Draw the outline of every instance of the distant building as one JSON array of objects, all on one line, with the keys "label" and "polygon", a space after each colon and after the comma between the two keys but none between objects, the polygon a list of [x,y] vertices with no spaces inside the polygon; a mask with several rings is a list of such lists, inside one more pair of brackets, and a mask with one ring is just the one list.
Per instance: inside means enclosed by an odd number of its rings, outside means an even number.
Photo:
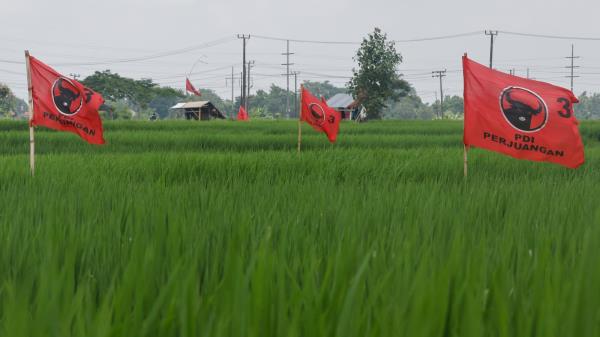
[{"label": "distant building", "polygon": [[198,120],[207,121],[213,119],[226,119],[225,115],[221,112],[209,101],[198,101],[194,102],[179,103],[169,109],[171,112],[171,118],[184,118],[188,120]]},{"label": "distant building", "polygon": [[335,95],[326,101],[327,105],[333,108],[341,113],[343,119],[347,119],[352,120],[356,118],[360,112],[361,107],[357,103],[351,95],[347,94],[340,93]]}]

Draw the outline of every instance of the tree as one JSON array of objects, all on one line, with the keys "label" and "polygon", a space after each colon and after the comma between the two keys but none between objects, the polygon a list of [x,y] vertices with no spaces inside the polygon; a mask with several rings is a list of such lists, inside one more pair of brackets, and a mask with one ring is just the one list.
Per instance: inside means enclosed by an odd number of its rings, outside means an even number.
[{"label": "tree", "polygon": [[[443,114],[444,118],[449,119],[454,119],[461,118],[464,114],[464,101],[462,97],[454,95],[455,96],[445,96],[443,104]],[[440,108],[440,102],[438,99],[432,106],[434,111],[436,115],[439,115]]]},{"label": "tree", "polygon": [[580,119],[596,119],[600,118],[600,94],[596,93],[590,95],[586,92],[583,92],[579,97],[579,104],[575,105],[576,117]]},{"label": "tree", "polygon": [[[156,113],[162,118],[168,116],[168,109],[184,97],[183,93],[179,90],[167,87],[160,87],[150,79],[143,79],[139,80],[123,77],[116,73],[112,73],[109,69],[101,72],[96,72],[82,81],[83,84],[98,92],[104,97],[107,102],[106,113],[113,118],[129,118],[132,114],[138,118],[144,118]],[[126,110],[123,105],[128,107]]]},{"label": "tree", "polygon": [[396,119],[419,120],[429,120],[435,117],[434,111],[430,105],[424,103],[414,90],[411,90],[410,94],[397,100],[399,101],[389,103],[389,108],[385,109],[383,116],[387,119]]},{"label": "tree", "polygon": [[333,85],[328,81],[321,82],[311,81],[305,81],[303,84],[305,88],[318,97],[322,96],[328,99],[332,97],[337,94],[344,93],[345,95],[349,91],[345,88],[340,88]]},{"label": "tree", "polygon": [[394,102],[407,95],[410,91],[410,87],[406,81],[402,80],[397,72],[397,67],[402,61],[402,56],[397,52],[393,41],[388,41],[387,36],[379,28],[375,28],[374,32],[362,41],[361,45],[354,59],[358,64],[359,69],[353,68],[353,76],[348,85],[348,87],[355,99],[367,109],[368,118],[373,119],[380,119],[387,102]]},{"label": "tree", "polygon": [[15,96],[9,87],[3,84],[0,84],[0,115],[7,117],[15,117],[24,113],[28,110],[27,103],[20,99]]}]

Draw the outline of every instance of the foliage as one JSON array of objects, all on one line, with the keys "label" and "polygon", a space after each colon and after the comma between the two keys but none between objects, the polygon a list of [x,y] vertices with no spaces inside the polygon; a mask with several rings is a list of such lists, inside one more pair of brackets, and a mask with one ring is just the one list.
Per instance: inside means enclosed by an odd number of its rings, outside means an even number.
[{"label": "foliage", "polygon": [[567,170],[553,165],[521,161],[476,149],[471,151],[469,178],[462,177],[462,123],[453,121],[342,123],[339,142],[333,145],[309,127],[303,128],[303,153],[295,153],[296,122],[212,122],[208,123],[131,121],[106,123],[107,146],[89,146],[74,135],[40,128],[36,131],[37,171],[33,178],[27,170],[28,139],[27,122],[0,122],[1,183],[0,250],[0,327],[2,336],[160,336],[164,337],[187,336],[412,336],[600,336],[597,314],[600,302],[598,260],[600,252],[600,215],[597,204],[600,157],[600,122],[582,122],[589,162],[579,170]]},{"label": "foliage", "polygon": [[600,119],[600,94],[598,93],[589,94],[585,92],[578,97],[580,102],[575,106],[576,116],[579,119]]},{"label": "foliage", "polygon": [[421,99],[413,89],[407,96],[401,98],[397,101],[391,101],[387,104],[388,106],[383,113],[383,117],[386,119],[421,120],[429,120],[434,118],[435,114],[430,105],[423,103]]},{"label": "foliage", "polygon": [[287,92],[285,89],[272,84],[269,91],[258,90],[255,95],[250,97],[250,108],[259,108],[263,110],[262,114],[266,117],[273,118],[284,116],[285,118],[286,102],[286,94],[289,98],[291,114],[293,117],[297,108],[294,103],[294,92]]},{"label": "foliage", "polygon": [[166,87],[160,87],[150,79],[143,79],[139,80],[123,77],[116,73],[112,73],[109,69],[101,72],[97,71],[92,75],[84,79],[82,83],[88,87],[98,92],[109,102],[121,102],[127,104],[131,110],[135,112],[136,118],[146,118],[155,112],[164,119],[168,114],[168,109],[184,97],[181,91]]},{"label": "foliage", "polygon": [[0,83],[0,116],[9,117],[16,117],[25,113],[28,109],[26,102],[16,97],[12,92],[9,87],[5,85]]},{"label": "foliage", "polygon": [[340,88],[335,86],[328,81],[321,82],[313,81],[304,81],[303,86],[316,96],[319,97],[323,96],[328,99],[338,94],[342,93],[346,94],[349,91],[345,88]]},{"label": "foliage", "polygon": [[378,119],[382,118],[383,109],[386,107],[386,102],[398,100],[409,93],[411,88],[406,81],[402,80],[396,69],[402,61],[402,56],[397,52],[394,41],[388,41],[387,34],[382,33],[379,28],[375,28],[374,32],[370,34],[363,40],[359,49],[354,59],[358,64],[358,69],[353,68],[353,76],[347,86],[357,101],[366,108],[369,119]]},{"label": "foliage", "polygon": [[[464,101],[463,97],[454,95],[455,96],[445,96],[443,104],[443,117],[445,118],[454,119],[464,115]],[[432,104],[432,108],[433,112],[437,118],[440,118],[440,101],[438,100]]]}]

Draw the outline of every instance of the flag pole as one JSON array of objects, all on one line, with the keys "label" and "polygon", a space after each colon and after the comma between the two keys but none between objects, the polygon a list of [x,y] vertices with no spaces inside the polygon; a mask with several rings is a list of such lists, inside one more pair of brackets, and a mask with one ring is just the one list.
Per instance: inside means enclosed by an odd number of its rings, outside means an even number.
[{"label": "flag pole", "polygon": [[298,152],[299,154],[301,150],[302,134],[302,99],[303,85],[301,85],[300,99],[300,103],[298,121]]},{"label": "flag pole", "polygon": [[[466,178],[468,174],[468,153],[469,149],[468,145],[464,144],[463,145],[463,149],[464,153],[463,157],[464,163],[464,177]],[[464,54],[464,58],[467,58],[468,56],[466,52]],[[463,119],[463,125],[464,123],[464,118],[466,114],[464,112]],[[463,69],[464,67],[464,62],[463,64]]]},{"label": "flag pole", "polygon": [[29,115],[30,113],[29,120],[29,129],[30,151],[30,168],[32,176],[34,175],[35,171],[35,149],[34,132],[34,128],[32,124],[34,111],[33,110],[33,104],[32,89],[33,91],[32,85],[31,76],[30,55],[28,49],[25,52],[27,74],[28,88],[28,95]]},{"label": "flag pole", "polygon": [[467,177],[468,171],[468,151],[469,149],[467,145],[464,145],[464,177]]}]

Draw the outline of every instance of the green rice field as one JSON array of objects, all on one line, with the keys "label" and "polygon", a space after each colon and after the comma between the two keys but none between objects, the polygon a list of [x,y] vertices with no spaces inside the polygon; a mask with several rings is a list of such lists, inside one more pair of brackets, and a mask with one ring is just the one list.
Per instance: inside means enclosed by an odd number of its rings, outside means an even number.
[{"label": "green rice field", "polygon": [[392,121],[343,124],[335,146],[304,124],[302,153],[296,151],[297,121],[246,122],[117,122],[105,124],[106,146],[88,145],[75,135],[40,129],[36,130],[36,176],[29,175],[28,130],[26,122],[0,122],[0,336],[89,337],[253,336],[257,337],[474,336],[600,336],[600,122],[587,122],[580,125],[586,148],[587,163],[576,171],[551,164],[527,162],[476,149],[469,153],[469,178],[463,178],[462,122],[447,121],[412,122]]}]

